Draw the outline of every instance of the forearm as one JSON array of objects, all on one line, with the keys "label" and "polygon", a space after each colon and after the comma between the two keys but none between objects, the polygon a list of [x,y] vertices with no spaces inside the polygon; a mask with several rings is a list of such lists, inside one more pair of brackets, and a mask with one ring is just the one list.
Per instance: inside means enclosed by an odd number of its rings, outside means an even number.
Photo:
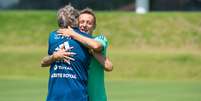
[{"label": "forearm", "polygon": [[47,56],[42,59],[41,63],[41,67],[46,67],[50,66],[51,63],[55,61],[54,60],[53,55],[49,55],[51,56]]},{"label": "forearm", "polygon": [[109,72],[113,70],[113,66],[112,63],[109,58],[104,56],[100,53],[95,53],[97,52],[93,53],[93,55],[97,60],[104,68],[104,70]]},{"label": "forearm", "polygon": [[72,38],[80,42],[86,46],[87,47],[94,50],[94,51],[99,52],[101,51],[102,47],[101,43],[100,43],[93,39],[86,37],[75,32],[73,32],[73,34],[71,36]]}]

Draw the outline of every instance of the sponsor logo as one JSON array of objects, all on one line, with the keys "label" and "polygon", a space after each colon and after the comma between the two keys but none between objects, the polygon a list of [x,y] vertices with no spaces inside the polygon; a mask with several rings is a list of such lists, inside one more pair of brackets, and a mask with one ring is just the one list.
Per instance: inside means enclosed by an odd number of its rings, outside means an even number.
[{"label": "sponsor logo", "polygon": [[68,66],[61,66],[55,65],[54,68],[54,70],[60,69],[61,70],[71,70],[72,71],[73,70],[72,67]]},{"label": "sponsor logo", "polygon": [[77,76],[75,74],[61,73],[53,73],[51,76],[51,78],[66,78],[77,79]]}]

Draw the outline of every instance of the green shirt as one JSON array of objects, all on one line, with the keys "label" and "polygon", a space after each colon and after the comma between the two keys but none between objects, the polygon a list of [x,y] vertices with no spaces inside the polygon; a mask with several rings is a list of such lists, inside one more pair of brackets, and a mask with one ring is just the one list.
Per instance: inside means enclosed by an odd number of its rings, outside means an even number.
[{"label": "green shirt", "polygon": [[[107,101],[107,98],[105,90],[104,81],[104,67],[93,57],[92,57],[88,72],[88,87],[89,101]],[[94,38],[94,39],[102,44],[103,48],[101,52],[105,57],[106,53],[106,49],[108,45],[106,37],[102,35],[100,35]]]}]

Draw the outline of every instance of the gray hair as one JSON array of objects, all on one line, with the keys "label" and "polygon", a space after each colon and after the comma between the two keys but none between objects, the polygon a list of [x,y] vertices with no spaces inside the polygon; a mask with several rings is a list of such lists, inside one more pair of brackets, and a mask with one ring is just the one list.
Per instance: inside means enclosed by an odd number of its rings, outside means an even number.
[{"label": "gray hair", "polygon": [[57,13],[58,26],[61,28],[67,28],[68,26],[73,27],[77,27],[78,26],[77,19],[79,15],[79,11],[74,8],[70,5],[66,5],[65,7],[59,9]]}]

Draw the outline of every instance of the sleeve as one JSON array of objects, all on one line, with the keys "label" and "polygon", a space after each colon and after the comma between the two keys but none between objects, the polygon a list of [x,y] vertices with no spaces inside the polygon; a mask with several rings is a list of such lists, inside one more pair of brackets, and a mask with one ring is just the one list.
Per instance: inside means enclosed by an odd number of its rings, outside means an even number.
[{"label": "sleeve", "polygon": [[48,44],[48,55],[52,55],[54,51],[53,49],[54,39],[54,33],[52,31],[49,35]]},{"label": "sleeve", "polygon": [[103,47],[102,51],[105,51],[106,50],[108,46],[108,42],[106,37],[104,35],[100,35],[96,37],[95,38],[96,41],[100,42]]}]

